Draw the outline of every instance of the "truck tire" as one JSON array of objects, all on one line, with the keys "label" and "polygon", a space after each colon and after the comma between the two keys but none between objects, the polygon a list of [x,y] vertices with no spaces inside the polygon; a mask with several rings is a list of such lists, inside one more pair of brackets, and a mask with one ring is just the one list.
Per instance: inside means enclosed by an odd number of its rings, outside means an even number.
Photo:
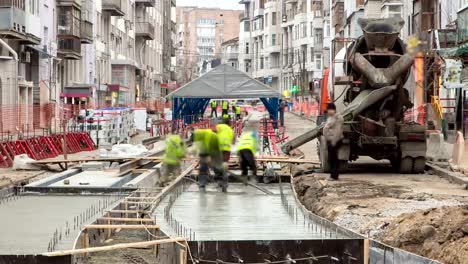
[{"label": "truck tire", "polygon": [[410,157],[404,157],[406,158],[402,158],[399,165],[399,173],[404,174],[408,174],[412,173],[413,169],[413,159]]},{"label": "truck tire", "polygon": [[422,173],[424,173],[425,169],[426,161],[425,157],[418,157],[414,159],[413,172],[413,173],[417,174]]}]

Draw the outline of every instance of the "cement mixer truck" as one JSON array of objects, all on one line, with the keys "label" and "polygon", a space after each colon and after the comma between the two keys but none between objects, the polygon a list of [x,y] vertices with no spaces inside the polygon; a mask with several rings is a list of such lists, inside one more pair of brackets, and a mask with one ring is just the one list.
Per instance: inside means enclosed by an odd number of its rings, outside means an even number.
[{"label": "cement mixer truck", "polygon": [[[414,58],[413,52],[408,52],[406,46],[399,37],[399,33],[404,24],[403,20],[399,18],[387,19],[360,19],[359,22],[364,34],[347,47],[346,63],[343,64],[346,75],[351,76],[352,80],[345,90],[341,100],[345,107],[340,113],[345,119],[343,143],[338,152],[341,168],[346,167],[349,161],[357,160],[361,156],[369,156],[377,160],[388,159],[395,170],[400,173],[420,173],[424,171],[426,150],[426,128],[418,123],[404,121],[404,112],[413,107],[408,91],[404,86],[409,77]],[[328,163],[326,142],[322,134],[324,116],[318,116],[316,128],[282,145],[282,151],[287,154],[292,150],[318,137],[318,150],[323,172],[328,172],[330,167]]]}]

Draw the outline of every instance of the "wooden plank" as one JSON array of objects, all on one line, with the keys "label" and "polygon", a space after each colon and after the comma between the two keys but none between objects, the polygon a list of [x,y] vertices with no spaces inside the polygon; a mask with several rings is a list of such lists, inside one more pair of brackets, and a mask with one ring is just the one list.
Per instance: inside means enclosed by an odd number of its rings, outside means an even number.
[{"label": "wooden plank", "polygon": [[142,242],[124,243],[117,244],[108,246],[94,247],[78,249],[68,250],[64,250],[52,252],[47,252],[42,254],[42,255],[51,257],[60,256],[72,255],[79,254],[83,254],[95,252],[110,251],[110,250],[123,249],[133,247],[146,247],[150,246],[170,243],[186,241],[186,239],[181,237],[175,237],[177,238],[162,239]]},{"label": "wooden plank", "polygon": [[99,225],[101,224],[92,224],[88,225],[84,225],[83,228],[86,229],[158,229],[161,227],[158,225],[142,225],[144,224],[138,225],[119,225],[105,224]]},{"label": "wooden plank", "polygon": [[109,217],[103,217],[99,218],[102,220],[113,221],[131,222],[154,222],[154,220],[153,219],[143,218],[127,218]]},{"label": "wooden plank", "polygon": [[132,199],[139,200],[151,199],[152,200],[158,199],[158,197],[127,197],[124,199],[128,200]]},{"label": "wooden plank", "polygon": [[363,258],[364,264],[368,264],[369,262],[369,239],[364,239],[364,251]]},{"label": "wooden plank", "polygon": [[150,201],[152,202],[146,201],[138,201],[140,202],[134,201],[123,201],[119,203],[126,204],[153,204],[157,201]]},{"label": "wooden plank", "polygon": [[[88,158],[66,159],[68,160],[62,159],[45,160],[35,161],[31,162],[31,164],[55,164],[59,163],[80,162],[98,161],[107,162],[116,162],[145,160],[152,161],[161,161],[163,157],[127,157],[125,158]],[[318,164],[318,162],[313,160],[300,159],[287,157],[288,156],[264,156],[262,157],[258,157],[255,159],[259,162],[272,162],[295,163],[309,163]],[[233,163],[237,163],[238,161],[237,157],[232,157],[229,162]],[[184,161],[192,161],[197,160],[197,158],[185,158]],[[137,170],[142,170],[141,168]]]},{"label": "wooden plank", "polygon": [[106,212],[113,213],[148,213],[148,211],[142,210],[106,210]]}]

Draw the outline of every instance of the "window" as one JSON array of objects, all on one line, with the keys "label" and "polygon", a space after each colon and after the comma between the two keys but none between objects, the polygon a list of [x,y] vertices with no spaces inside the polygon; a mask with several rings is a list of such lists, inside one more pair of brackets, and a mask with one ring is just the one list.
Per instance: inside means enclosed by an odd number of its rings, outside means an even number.
[{"label": "window", "polygon": [[317,70],[322,70],[322,54],[320,53],[316,53],[315,56],[315,65]]},{"label": "window", "polygon": [[323,44],[323,29],[314,29],[314,46],[318,48],[320,48]]},{"label": "window", "polygon": [[250,21],[243,21],[244,25],[244,32],[249,32],[250,30]]},{"label": "window", "polygon": [[306,38],[307,36],[307,24],[308,23],[304,22],[300,24],[301,28],[301,38]]},{"label": "window", "polygon": [[276,12],[272,12],[272,18],[271,16],[272,24],[272,25],[276,25],[277,19],[277,13]]},{"label": "window", "polygon": [[268,47],[268,35],[265,35],[264,46],[264,48]]},{"label": "window", "polygon": [[276,46],[276,34],[272,34],[271,39],[271,44],[272,46]]},{"label": "window", "polygon": [[44,26],[43,29],[43,41],[44,45],[48,45],[48,27]]},{"label": "window", "polygon": [[[330,37],[330,25],[329,21],[324,21],[325,37]],[[408,24],[410,24],[409,22]]]},{"label": "window", "polygon": [[266,26],[268,26],[268,13],[266,13],[264,17],[265,21],[264,19],[265,25]]},{"label": "window", "polygon": [[388,18],[393,17],[402,17],[402,9],[403,5],[398,3],[392,3],[394,4],[389,3],[385,3],[382,8],[383,12],[382,13],[382,17]]},{"label": "window", "polygon": [[314,49],[312,46],[310,49],[310,61],[313,62],[314,62],[314,58],[315,60],[314,55]]},{"label": "window", "polygon": [[264,67],[264,59],[262,56],[260,59],[260,69],[263,69]]},{"label": "window", "polygon": [[249,45],[248,41],[245,45],[245,53],[248,54],[249,54]]}]

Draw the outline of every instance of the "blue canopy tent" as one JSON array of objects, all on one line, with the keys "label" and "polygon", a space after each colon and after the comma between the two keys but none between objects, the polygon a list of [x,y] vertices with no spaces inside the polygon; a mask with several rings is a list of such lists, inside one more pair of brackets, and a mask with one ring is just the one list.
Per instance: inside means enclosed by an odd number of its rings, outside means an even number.
[{"label": "blue canopy tent", "polygon": [[272,120],[277,121],[278,116],[279,99],[282,95],[268,86],[250,77],[246,74],[226,64],[222,64],[209,72],[181,87],[167,96],[173,100],[173,111],[172,116],[173,120],[180,119],[184,119],[185,123],[191,123],[193,116],[202,116],[206,109],[211,99],[242,99],[259,98],[265,106],[269,113]]}]

